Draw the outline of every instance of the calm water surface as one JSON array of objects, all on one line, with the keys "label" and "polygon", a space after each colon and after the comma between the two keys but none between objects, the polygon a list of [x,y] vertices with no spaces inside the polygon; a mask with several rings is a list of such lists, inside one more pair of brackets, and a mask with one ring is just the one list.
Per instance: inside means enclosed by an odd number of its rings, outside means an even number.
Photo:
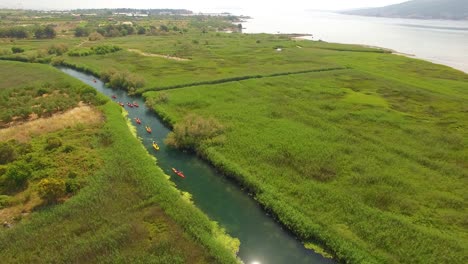
[{"label": "calm water surface", "polygon": [[361,44],[382,47],[413,55],[418,58],[445,65],[461,70],[468,73],[468,21],[428,20],[385,18],[366,17],[336,14],[327,12],[309,11],[300,11],[296,12],[286,11],[282,13],[246,13],[254,18],[243,24],[245,33],[304,33],[313,34],[312,39],[351,44]]},{"label": "calm water surface", "polygon": [[[93,87],[102,93],[110,97],[116,95],[115,101],[128,102],[136,102],[141,106],[137,108],[126,108],[129,113],[128,117],[132,119],[139,117],[142,121],[142,125],[137,126],[137,133],[150,153],[156,156],[158,165],[168,174],[179,189],[190,193],[196,206],[206,213],[211,219],[218,222],[231,236],[239,238],[241,242],[238,255],[245,264],[312,264],[316,263],[325,264],[330,264],[334,262],[304,248],[302,244],[264,212],[256,202],[236,185],[217,172],[205,162],[201,160],[194,155],[166,147],[163,140],[170,131],[160,121],[153,112],[146,108],[142,97],[129,97],[124,90],[113,90],[108,88],[99,80],[93,81],[95,77],[68,68],[60,68],[63,72],[76,78]],[[171,166],[184,172],[186,179],[181,178],[172,173]],[[151,146],[153,139],[159,144],[161,150],[155,151]],[[147,134],[144,125],[149,125],[152,129],[152,134]]]}]

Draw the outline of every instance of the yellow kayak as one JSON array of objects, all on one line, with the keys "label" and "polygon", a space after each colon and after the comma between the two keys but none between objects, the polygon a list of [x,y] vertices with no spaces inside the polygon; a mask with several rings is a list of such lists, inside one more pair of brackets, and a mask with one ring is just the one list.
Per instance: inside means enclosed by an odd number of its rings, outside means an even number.
[{"label": "yellow kayak", "polygon": [[159,150],[159,147],[157,143],[153,141],[152,145],[155,150]]}]

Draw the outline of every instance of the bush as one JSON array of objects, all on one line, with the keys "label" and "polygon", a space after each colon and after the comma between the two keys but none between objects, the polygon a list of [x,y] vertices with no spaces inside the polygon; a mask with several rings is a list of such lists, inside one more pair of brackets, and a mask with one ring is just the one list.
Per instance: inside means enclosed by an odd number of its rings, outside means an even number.
[{"label": "bush", "polygon": [[65,189],[66,193],[71,194],[76,194],[83,186],[83,182],[76,178],[70,178],[65,181]]},{"label": "bush", "polygon": [[7,207],[11,204],[11,200],[12,200],[10,196],[6,195],[0,195],[0,209]]},{"label": "bush", "polygon": [[25,51],[23,48],[17,47],[12,47],[11,49],[14,54],[19,53],[21,53]]},{"label": "bush", "polygon": [[62,43],[58,44],[55,44],[49,47],[48,50],[48,54],[52,54],[61,55],[68,51],[68,46]]},{"label": "bush", "polygon": [[32,172],[31,169],[27,163],[23,161],[19,162],[17,162],[8,167],[8,168],[5,174],[5,179],[7,184],[11,187],[15,189],[24,187],[26,185],[27,181],[30,177]]},{"label": "bush", "polygon": [[14,161],[15,160],[17,155],[16,154],[15,148],[10,144],[6,142],[0,142],[0,164],[6,164]]},{"label": "bush", "polygon": [[169,133],[169,134],[165,141],[166,144],[173,146],[177,148],[189,149],[193,149],[204,141],[209,140],[219,135],[223,132],[224,128],[218,121],[213,118],[206,118],[192,114],[188,114],[182,121],[176,123],[173,132]]},{"label": "bush", "polygon": [[75,29],[75,34],[74,32],[75,37],[85,37],[89,35],[90,34],[89,30],[90,29],[80,26],[76,28]]},{"label": "bush", "polygon": [[159,92],[157,96],[156,102],[159,103],[167,103],[169,101],[169,97],[167,93],[165,92]]},{"label": "bush", "polygon": [[90,49],[84,48],[80,48],[82,49],[75,49],[68,52],[68,55],[71,56],[88,56],[93,54],[93,53]]},{"label": "bush", "polygon": [[1,49],[0,52],[0,56],[6,55],[10,55],[12,54],[12,50],[10,49]]},{"label": "bush", "polygon": [[118,71],[114,69],[109,69],[109,70],[102,72],[100,76],[102,80],[106,82],[110,86],[113,88],[117,88],[122,89],[129,90],[143,87],[145,83],[144,79],[138,76],[127,71]]},{"label": "bush", "polygon": [[66,187],[64,180],[51,178],[47,178],[41,180],[38,185],[38,193],[41,198],[42,199],[47,203],[53,203],[57,202],[59,198],[63,197],[65,195]]},{"label": "bush", "polygon": [[115,52],[122,50],[120,47],[112,45],[103,45],[99,46],[96,46],[89,49],[90,48],[81,48],[72,50],[67,54],[70,56],[87,56],[96,54],[98,55],[102,55]]},{"label": "bush", "polygon": [[91,49],[85,48],[80,48],[78,49],[74,49],[68,52],[67,54],[70,56],[79,57],[93,55],[94,53]]},{"label": "bush", "polygon": [[146,34],[146,30],[147,31],[145,27],[139,26],[137,30],[137,34],[141,35]]},{"label": "bush", "polygon": [[34,36],[38,39],[52,39],[56,37],[56,32],[53,26],[52,25],[48,25],[46,26],[41,26],[37,27],[34,31]]},{"label": "bush", "polygon": [[104,39],[103,35],[101,35],[101,34],[97,32],[92,32],[94,33],[89,34],[88,39],[90,41],[98,41]]},{"label": "bush", "polygon": [[57,148],[61,146],[62,144],[62,140],[56,137],[51,137],[47,139],[46,142],[45,150],[52,150]]},{"label": "bush", "polygon": [[104,45],[100,46],[92,47],[91,49],[95,54],[102,55],[115,52],[122,50],[123,49],[117,46],[111,45]]}]

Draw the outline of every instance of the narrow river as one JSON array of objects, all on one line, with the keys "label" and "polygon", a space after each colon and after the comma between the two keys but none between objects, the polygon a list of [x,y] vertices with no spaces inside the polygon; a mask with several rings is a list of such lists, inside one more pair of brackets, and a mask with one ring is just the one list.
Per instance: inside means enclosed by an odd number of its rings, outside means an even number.
[{"label": "narrow river", "polygon": [[[241,190],[238,185],[227,179],[208,164],[194,155],[166,147],[163,141],[170,131],[158,118],[155,114],[146,107],[142,97],[130,97],[124,90],[115,90],[105,87],[103,82],[91,75],[86,74],[67,68],[59,68],[65,73],[80,80],[96,89],[100,92],[110,97],[114,94],[117,98],[113,100],[123,102],[134,124],[134,117],[140,117],[142,125],[137,125],[137,133],[150,153],[157,157],[158,165],[168,174],[179,189],[190,193],[195,204],[212,219],[220,224],[231,236],[239,238],[241,242],[238,255],[245,264],[269,264],[292,263],[296,264],[307,263],[333,263],[335,262],[304,248],[302,244],[291,234],[269,216],[265,212],[254,199]],[[172,166],[184,172],[186,179],[177,176],[171,171]],[[153,139],[159,144],[161,150],[155,151],[151,146]],[[129,102],[138,102],[139,108],[130,108],[125,104]],[[145,129],[145,125],[152,127],[152,134],[148,134]]]}]

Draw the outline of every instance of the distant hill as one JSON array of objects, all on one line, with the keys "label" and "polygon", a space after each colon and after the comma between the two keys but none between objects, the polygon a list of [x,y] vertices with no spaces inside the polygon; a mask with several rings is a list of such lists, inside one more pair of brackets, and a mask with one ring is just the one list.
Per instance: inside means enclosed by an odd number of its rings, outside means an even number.
[{"label": "distant hill", "polygon": [[415,18],[426,19],[445,19],[462,20],[464,19],[468,20],[468,0],[414,0],[398,4],[377,8],[362,9],[342,12],[342,13],[356,15],[368,16],[387,17]]}]

